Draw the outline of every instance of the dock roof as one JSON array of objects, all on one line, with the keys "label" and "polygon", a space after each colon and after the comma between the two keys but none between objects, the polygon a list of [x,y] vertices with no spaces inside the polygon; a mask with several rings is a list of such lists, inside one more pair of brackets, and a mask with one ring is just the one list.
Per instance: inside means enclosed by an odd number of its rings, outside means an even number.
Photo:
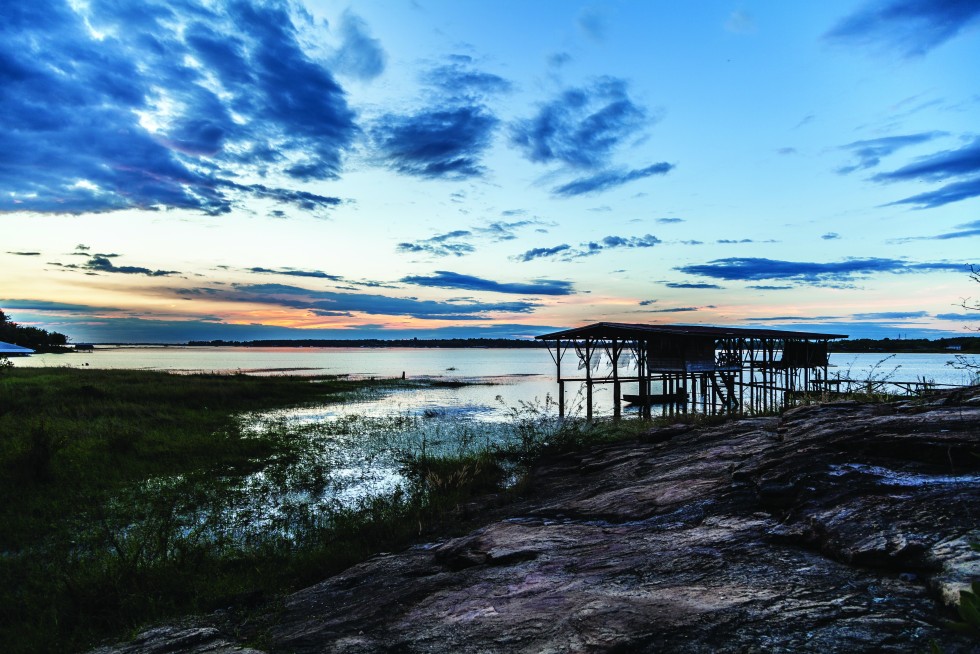
[{"label": "dock roof", "polygon": [[709,336],[717,338],[735,337],[740,338],[772,338],[816,340],[846,339],[848,335],[768,329],[724,327],[695,325],[636,324],[628,323],[598,322],[586,326],[535,336],[537,340],[569,340],[590,338],[646,339],[657,335],[674,336]]}]

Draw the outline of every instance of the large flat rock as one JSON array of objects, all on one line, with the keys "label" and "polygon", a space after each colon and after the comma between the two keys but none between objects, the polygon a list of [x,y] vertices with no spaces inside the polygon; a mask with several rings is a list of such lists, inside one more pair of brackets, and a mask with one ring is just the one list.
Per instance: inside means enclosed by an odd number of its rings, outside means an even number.
[{"label": "large flat rock", "polygon": [[[646,438],[546,460],[536,470],[524,498],[468,535],[372,559],[291,596],[254,629],[262,632],[269,652],[313,653],[412,652],[925,652],[934,638],[948,653],[980,651],[976,642],[955,634],[942,624],[961,588],[980,575],[980,557],[968,544],[980,538],[980,409],[980,390],[947,395],[930,403],[834,404],[797,408],[779,417],[737,420],[701,430],[678,426],[652,431]],[[193,649],[152,649],[167,644],[166,632],[102,652],[223,651],[235,645],[215,620],[200,619]]]}]

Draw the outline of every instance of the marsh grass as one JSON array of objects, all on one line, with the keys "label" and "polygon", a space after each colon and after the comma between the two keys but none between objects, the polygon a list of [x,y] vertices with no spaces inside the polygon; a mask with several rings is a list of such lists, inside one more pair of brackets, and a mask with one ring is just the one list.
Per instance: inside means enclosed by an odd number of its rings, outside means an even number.
[{"label": "marsh grass", "polygon": [[225,609],[244,612],[279,595],[322,579],[378,552],[398,549],[423,539],[457,533],[480,514],[481,503],[519,491],[526,474],[542,456],[633,435],[651,425],[640,421],[586,423],[573,412],[561,420],[550,397],[509,407],[507,419],[495,427],[426,415],[361,416],[296,421],[284,408],[316,406],[416,386],[419,382],[229,375],[179,375],[142,371],[15,368],[0,375],[0,520],[0,638],[6,652],[56,652],[81,650],[104,638],[119,637],[146,624],[184,614]]}]

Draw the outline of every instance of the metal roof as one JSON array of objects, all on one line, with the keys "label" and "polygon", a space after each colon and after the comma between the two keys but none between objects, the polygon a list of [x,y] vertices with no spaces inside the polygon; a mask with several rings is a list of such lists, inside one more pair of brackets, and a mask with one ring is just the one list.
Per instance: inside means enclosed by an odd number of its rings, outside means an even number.
[{"label": "metal roof", "polygon": [[789,338],[819,340],[847,338],[847,335],[768,329],[723,327],[696,325],[659,325],[600,322],[582,327],[536,336],[537,340],[577,339],[584,338],[610,338],[643,339],[657,335],[688,336],[710,336],[718,338],[729,337],[756,338]]},{"label": "metal roof", "polygon": [[15,354],[24,355],[34,353],[34,350],[5,342],[0,341],[0,354]]}]

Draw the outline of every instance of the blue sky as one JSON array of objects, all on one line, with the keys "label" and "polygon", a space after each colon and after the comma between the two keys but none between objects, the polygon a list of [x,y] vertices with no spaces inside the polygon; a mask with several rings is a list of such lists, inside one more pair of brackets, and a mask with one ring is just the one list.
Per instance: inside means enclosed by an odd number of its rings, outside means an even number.
[{"label": "blue sky", "polygon": [[40,0],[6,6],[0,30],[0,271],[0,307],[15,321],[64,332],[77,342],[181,342],[200,339],[411,337],[523,337],[597,321],[781,327],[876,337],[933,337],[970,332],[980,316],[959,306],[979,291],[968,276],[980,230],[980,90],[973,62],[980,61],[980,1],[677,2],[364,2]]}]

